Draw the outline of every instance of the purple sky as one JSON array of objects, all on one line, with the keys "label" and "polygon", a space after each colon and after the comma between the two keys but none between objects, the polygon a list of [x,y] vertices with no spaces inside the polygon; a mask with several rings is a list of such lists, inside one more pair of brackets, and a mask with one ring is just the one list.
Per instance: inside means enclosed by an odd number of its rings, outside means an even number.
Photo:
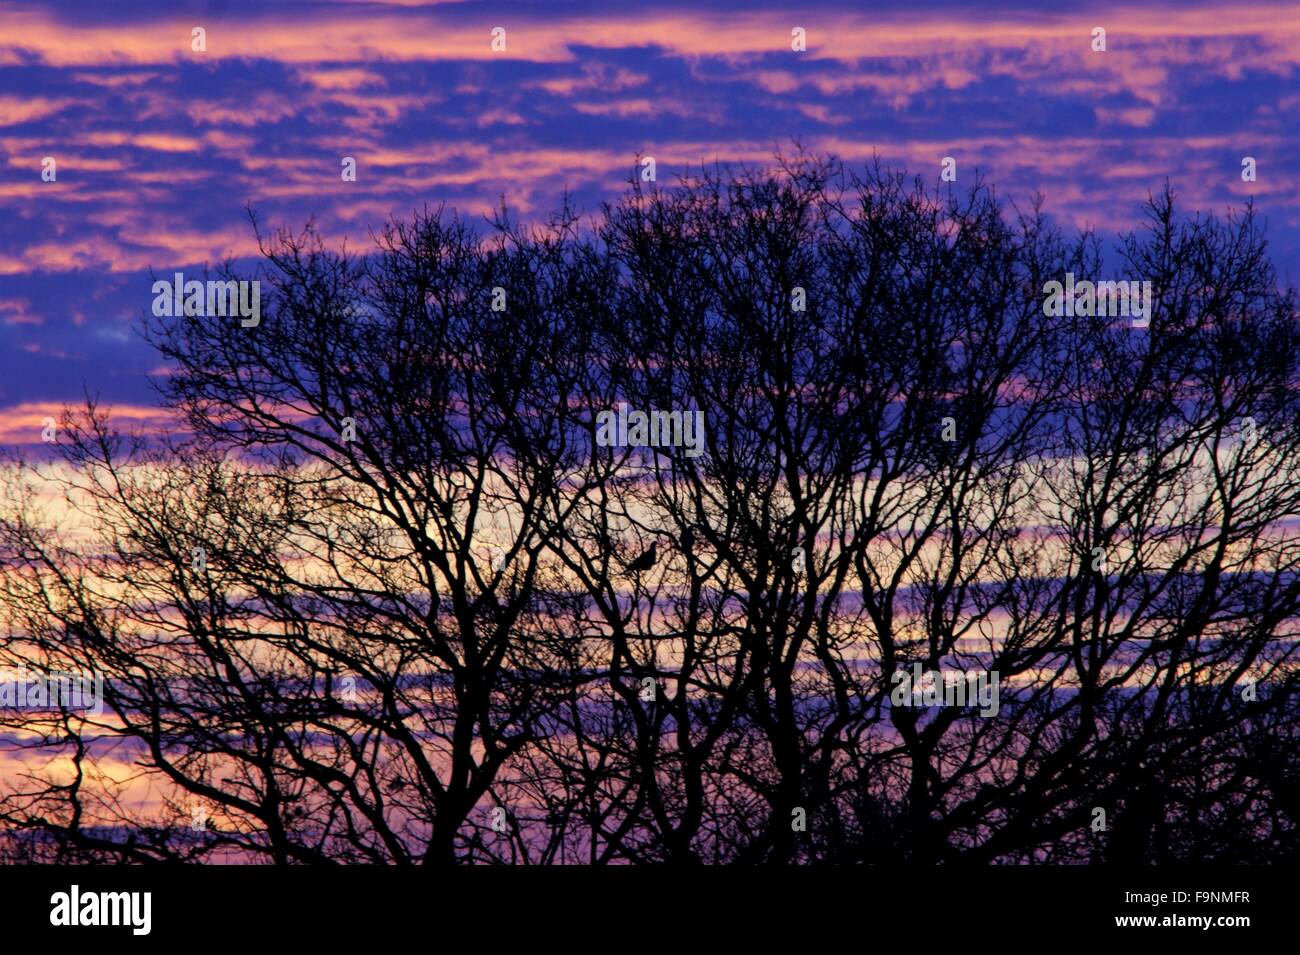
[{"label": "purple sky", "polygon": [[[640,8],[610,3],[314,3],[61,0],[58,4],[0,4],[0,444],[39,440],[40,419],[88,389],[133,416],[154,400],[145,378],[159,363],[131,329],[151,301],[149,268],[164,276],[253,251],[244,206],[251,203],[268,227],[299,227],[313,214],[327,237],[361,245],[386,216],[444,202],[476,217],[504,197],[522,217],[543,216],[567,188],[586,211],[618,192],[638,153],[655,156],[660,183],[700,160],[764,160],[793,140],[857,163],[873,155],[934,180],[943,155],[956,158],[960,186],[980,172],[1008,199],[1044,193],[1047,209],[1069,227],[1092,225],[1105,234],[1136,225],[1139,203],[1168,178],[1187,209],[1222,211],[1252,196],[1267,220],[1274,258],[1285,279],[1300,283],[1300,193],[1293,175],[1300,152],[1300,4],[1155,2],[1118,10],[1091,3],[1048,15],[1035,3],[711,4],[660,2]],[[343,156],[357,158],[358,181],[340,181]],[[1258,182],[1240,180],[1244,156],[1258,160]],[[807,30],[807,52],[791,51],[792,28]],[[56,159],[57,181],[42,182],[42,158]],[[1093,53],[1091,32],[1105,28],[1107,52]],[[506,50],[493,52],[491,30],[506,28]],[[206,30],[206,51],[190,48],[195,26]]]}]

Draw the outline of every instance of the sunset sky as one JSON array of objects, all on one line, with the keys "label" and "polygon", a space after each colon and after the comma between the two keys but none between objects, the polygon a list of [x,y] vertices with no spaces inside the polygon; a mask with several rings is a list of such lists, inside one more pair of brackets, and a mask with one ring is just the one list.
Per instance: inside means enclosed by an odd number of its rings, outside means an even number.
[{"label": "sunset sky", "polygon": [[[1105,4],[1073,4],[1068,12],[1044,14],[1037,3],[703,4],[673,0],[638,7],[614,3],[198,2],[63,0],[57,3],[0,3],[0,444],[39,442],[41,418],[88,390],[137,419],[154,399],[146,377],[163,369],[132,328],[152,302],[150,268],[164,277],[255,251],[245,205],[254,207],[266,228],[300,227],[313,215],[326,237],[359,246],[386,217],[442,202],[476,218],[504,199],[523,218],[544,217],[567,189],[588,213],[618,191],[640,153],[655,157],[661,184],[701,160],[764,160],[793,141],[858,163],[874,154],[934,181],[943,155],[957,159],[960,186],[982,173],[1007,198],[1023,202],[1038,191],[1063,225],[1111,232],[1136,225],[1139,203],[1168,178],[1186,208],[1220,211],[1253,196],[1266,219],[1283,281],[1300,281],[1300,4],[1153,2],[1114,12]],[[357,182],[340,180],[343,156],[357,158]],[[1258,160],[1258,182],[1241,181],[1244,156]],[[807,30],[807,52],[791,51],[792,28]],[[1091,31],[1105,28],[1107,52],[1093,53]],[[56,160],[57,181],[42,182],[42,158]],[[206,30],[206,52],[192,51],[192,28]],[[492,51],[492,29],[506,28],[506,50]]]}]

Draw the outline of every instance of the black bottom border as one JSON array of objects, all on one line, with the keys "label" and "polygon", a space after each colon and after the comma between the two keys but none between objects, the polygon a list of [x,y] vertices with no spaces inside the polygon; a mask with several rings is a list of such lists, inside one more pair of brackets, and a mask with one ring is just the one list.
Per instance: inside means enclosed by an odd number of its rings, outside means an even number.
[{"label": "black bottom border", "polygon": [[[769,947],[792,931],[800,943],[927,940],[967,947],[1020,936],[1046,946],[1096,938],[1184,939],[1197,932],[1208,942],[1236,944],[1258,930],[1278,931],[1287,915],[1291,870],[1224,867],[1139,869],[1040,867],[894,869],[866,868],[506,868],[412,869],[207,866],[203,867],[0,867],[6,939],[122,940],[130,947],[244,941],[362,942],[399,945],[406,936],[418,947],[462,946],[463,933],[493,947],[508,942],[603,943],[725,945],[751,941]],[[70,894],[74,884],[82,901],[89,892],[150,892],[150,932],[136,936],[130,926],[51,925],[58,893]],[[1244,918],[1249,924],[1202,924],[1204,918]],[[1118,924],[1124,917],[1154,917],[1154,924]]]}]

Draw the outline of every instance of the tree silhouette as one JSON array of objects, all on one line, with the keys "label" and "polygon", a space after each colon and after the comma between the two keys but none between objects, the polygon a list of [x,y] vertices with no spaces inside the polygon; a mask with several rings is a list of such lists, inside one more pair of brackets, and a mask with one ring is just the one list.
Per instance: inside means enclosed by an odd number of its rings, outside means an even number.
[{"label": "tree silhouette", "polygon": [[[802,153],[764,169],[704,168],[666,189],[639,182],[587,222],[569,208],[531,228],[498,214],[484,233],[441,208],[388,224],[366,256],[329,248],[314,229],[261,235],[264,315],[258,327],[200,316],[144,320],[143,331],[172,369],[158,386],[177,423],[171,437],[119,433],[94,401],[64,417],[55,461],[11,460],[0,531],[4,666],[104,673],[105,712],[4,707],[7,759],[25,767],[0,788],[4,856],[39,861],[262,860],[277,862],[1092,862],[1274,859],[1297,849],[1295,620],[1300,612],[1296,293],[1280,286],[1254,213],[1179,218],[1169,191],[1150,199],[1145,226],[1108,248],[1093,234],[1064,235],[1035,204],[1019,211],[980,182],[963,193]],[[1047,314],[1043,286],[1066,275],[1151,281],[1150,325],[1105,315]],[[997,675],[997,708],[898,706],[896,674],[922,669]],[[652,416],[656,441],[598,442],[596,416],[623,407]],[[702,422],[703,448],[678,440],[686,420]]]}]

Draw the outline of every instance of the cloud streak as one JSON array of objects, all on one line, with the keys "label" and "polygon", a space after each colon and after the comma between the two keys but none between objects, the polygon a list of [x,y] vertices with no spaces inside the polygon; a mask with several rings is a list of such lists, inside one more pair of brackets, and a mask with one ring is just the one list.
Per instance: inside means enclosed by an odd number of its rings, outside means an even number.
[{"label": "cloud streak", "polygon": [[[1111,231],[1133,225],[1138,204],[1168,178],[1188,207],[1220,210],[1253,198],[1269,219],[1275,254],[1285,271],[1300,253],[1300,200],[1288,170],[1300,138],[1300,16],[1292,4],[1157,4],[1120,12],[1103,5],[1050,15],[1031,5],[891,4],[869,11],[825,4],[792,12],[772,4],[726,4],[708,12],[680,2],[632,13],[589,2],[542,8],[531,4],[328,3],[285,10],[244,2],[201,4],[180,12],[133,0],[106,10],[86,2],[0,6],[0,290],[6,402],[72,400],[88,386],[122,402],[146,403],[145,373],[155,361],[141,342],[121,334],[147,304],[148,275],[255,255],[246,204],[269,226],[299,227],[313,215],[326,235],[358,245],[385,217],[441,201],[475,217],[505,200],[522,217],[541,218],[568,192],[587,211],[620,189],[638,154],[654,155],[662,182],[701,160],[761,161],[793,140],[858,163],[876,156],[934,178],[944,155],[958,160],[959,185],[980,172],[1017,202],[1042,191],[1049,211],[1068,225]],[[1258,160],[1258,182],[1241,182],[1242,157]],[[807,53],[790,50],[790,30],[807,29]],[[1107,29],[1107,52],[1091,51],[1090,30]],[[342,157],[356,159],[357,181],[340,180]],[[490,30],[507,28],[506,50],[493,52]],[[190,48],[195,25],[206,29],[206,51]],[[57,161],[57,181],[40,178],[46,156]]]}]

